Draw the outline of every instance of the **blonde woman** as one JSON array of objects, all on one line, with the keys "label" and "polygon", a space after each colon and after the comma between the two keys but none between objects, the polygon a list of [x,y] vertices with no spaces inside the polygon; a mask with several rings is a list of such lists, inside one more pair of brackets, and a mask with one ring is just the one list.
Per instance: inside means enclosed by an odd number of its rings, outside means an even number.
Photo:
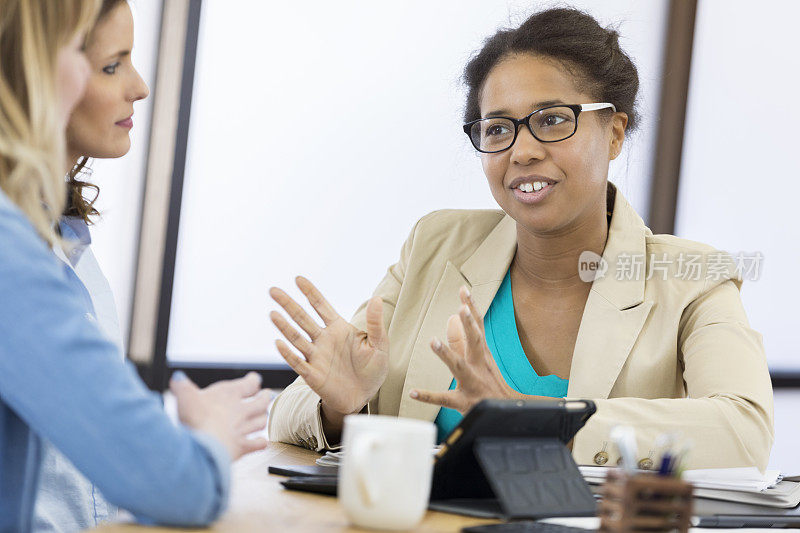
[{"label": "blonde woman", "polygon": [[249,440],[246,435],[263,427],[268,395],[259,392],[260,384],[256,374],[200,390],[186,378],[172,381],[182,425],[174,426],[163,413],[158,397],[145,389],[130,366],[120,364],[118,348],[100,332],[92,315],[91,299],[74,273],[53,256],[51,247],[64,244],[56,229],[66,198],[63,171],[67,158],[63,134],[70,114],[83,95],[90,69],[81,47],[87,30],[93,23],[100,3],[84,0],[0,0],[0,487],[0,531],[30,531],[41,456],[41,437],[49,440],[113,502],[144,520],[186,526],[206,525],[219,516],[227,500],[230,460],[267,445],[263,439]]},{"label": "blonde woman", "polygon": [[[89,63],[89,77],[83,97],[72,112],[67,127],[66,141],[69,167],[66,171],[68,182],[67,205],[59,224],[60,235],[66,242],[64,246],[54,248],[55,255],[77,276],[91,299],[93,316],[102,332],[120,348],[118,359],[123,364],[122,339],[113,293],[91,249],[91,235],[89,227],[99,215],[93,206],[100,188],[86,182],[88,158],[122,157],[130,148],[130,132],[132,125],[133,103],[148,96],[148,88],[134,67],[130,57],[133,47],[133,15],[126,0],[103,0],[96,23],[88,34],[83,48]],[[40,532],[67,532],[84,530],[116,517],[118,509],[106,499],[97,487],[89,481],[51,444],[45,440],[35,512],[35,531]],[[96,193],[87,198],[86,188]]]}]

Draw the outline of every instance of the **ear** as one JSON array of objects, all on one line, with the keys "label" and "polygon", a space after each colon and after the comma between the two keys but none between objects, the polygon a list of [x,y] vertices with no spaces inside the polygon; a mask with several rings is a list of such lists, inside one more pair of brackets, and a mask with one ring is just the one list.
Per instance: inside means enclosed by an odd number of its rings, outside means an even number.
[{"label": "ear", "polygon": [[626,113],[622,112],[615,112],[612,118],[611,127],[611,139],[609,147],[609,159],[612,160],[616,159],[619,155],[621,153],[625,138],[625,129],[628,122],[628,117]]}]

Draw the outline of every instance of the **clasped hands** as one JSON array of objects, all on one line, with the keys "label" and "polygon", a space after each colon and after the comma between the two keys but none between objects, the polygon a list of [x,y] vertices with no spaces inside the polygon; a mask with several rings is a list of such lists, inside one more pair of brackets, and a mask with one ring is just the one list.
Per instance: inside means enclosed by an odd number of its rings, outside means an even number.
[{"label": "clasped hands", "polygon": [[[340,316],[311,282],[299,276],[296,281],[298,287],[324,323],[323,328],[296,302],[283,291],[274,287],[269,290],[271,296],[307,336],[303,335],[278,312],[269,313],[271,320],[290,344],[305,357],[300,357],[282,340],[276,340],[277,349],[286,361],[321,398],[323,414],[327,419],[340,422],[344,415],[360,412],[377,393],[388,373],[389,341],[383,319],[383,306],[379,296],[369,300],[366,311],[367,331],[359,330]],[[446,407],[465,413],[481,400],[488,398],[529,398],[511,388],[504,379],[486,343],[483,320],[465,286],[460,289],[461,309],[447,321],[447,344],[436,338],[431,341],[432,350],[450,369],[457,382],[457,388],[444,392],[414,390],[410,392],[411,397],[420,401]]]}]

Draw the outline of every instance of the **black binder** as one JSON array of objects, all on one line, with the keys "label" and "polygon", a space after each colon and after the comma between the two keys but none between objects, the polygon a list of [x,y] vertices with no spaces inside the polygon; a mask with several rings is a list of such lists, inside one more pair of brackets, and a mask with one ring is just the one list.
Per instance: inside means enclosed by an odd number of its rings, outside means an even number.
[{"label": "black binder", "polygon": [[435,463],[430,509],[483,517],[502,517],[508,519],[537,518],[564,516],[594,516],[596,509],[594,496],[582,477],[566,445],[597,409],[592,401],[547,401],[485,400],[474,407],[445,441]]}]

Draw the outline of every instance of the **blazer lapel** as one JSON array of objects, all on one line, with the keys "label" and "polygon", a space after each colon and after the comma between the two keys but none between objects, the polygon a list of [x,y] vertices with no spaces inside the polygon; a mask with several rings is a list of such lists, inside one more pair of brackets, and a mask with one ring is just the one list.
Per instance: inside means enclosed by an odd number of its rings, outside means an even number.
[{"label": "blazer lapel", "polygon": [[642,302],[630,309],[620,310],[597,293],[592,291],[587,301],[577,339],[572,361],[567,396],[573,398],[603,399],[607,398],[653,306],[653,302]]},{"label": "blazer lapel", "polygon": [[471,292],[477,308],[483,314],[487,311],[507,271],[516,250],[516,226],[513,220],[506,215],[460,268],[449,261],[434,294],[414,344],[400,401],[398,416],[404,417],[433,420],[439,411],[440,407],[411,399],[408,394],[413,388],[435,391],[446,391],[454,377],[447,367],[431,350],[430,343],[434,336],[446,341],[446,324],[450,316],[458,312],[461,305],[459,294],[460,286],[466,286]]},{"label": "blazer lapel", "polygon": [[613,201],[614,209],[607,242],[603,255],[608,267],[604,275],[594,280],[584,311],[572,359],[568,392],[568,397],[602,399],[607,398],[653,306],[653,302],[644,300],[646,270],[646,236],[649,232],[639,216],[609,182],[609,193],[614,195]]}]

